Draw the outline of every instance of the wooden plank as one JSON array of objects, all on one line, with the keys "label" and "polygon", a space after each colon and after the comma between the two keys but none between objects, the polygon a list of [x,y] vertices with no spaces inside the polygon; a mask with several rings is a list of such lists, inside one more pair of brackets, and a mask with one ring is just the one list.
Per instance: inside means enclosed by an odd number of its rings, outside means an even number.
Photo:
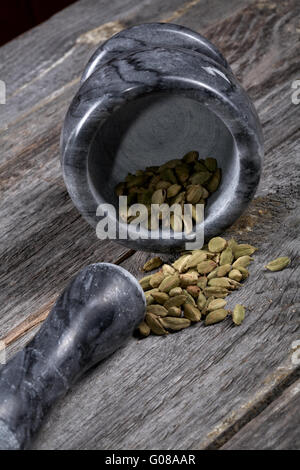
[{"label": "wooden plank", "polygon": [[[257,107],[263,124],[267,150],[263,175],[259,190],[249,209],[227,233],[258,245],[259,251],[251,268],[251,276],[241,291],[232,294],[229,307],[240,301],[248,306],[247,320],[239,329],[227,322],[208,328],[198,325],[183,332],[164,338],[150,337],[142,341],[132,338],[125,347],[85,376],[51,413],[35,443],[35,448],[178,449],[212,448],[221,446],[271,400],[299,373],[299,367],[291,362],[291,342],[299,338],[299,263],[298,258],[299,182],[297,164],[299,133],[297,126],[300,108],[292,104],[290,84],[297,76],[295,65],[299,52],[297,25],[297,1],[290,1],[279,5],[264,0],[235,12],[221,20],[207,7],[207,24],[214,24],[203,32],[224,51],[242,81],[248,87]],[[62,223],[62,219],[53,219],[53,236],[49,241],[51,248],[44,251],[41,259],[48,259],[47,269],[51,271],[50,284],[54,283],[59,260],[61,269],[57,276],[56,295],[60,285],[80,267],[81,263],[87,264],[86,253],[90,253],[85,229],[81,232],[75,213],[66,226],[74,225],[84,248],[84,256],[79,256],[76,250],[70,256],[65,252],[72,248],[57,226]],[[39,181],[42,191],[34,194],[41,198],[44,190],[49,191],[50,201],[62,188],[58,170],[51,170],[52,161],[46,159],[47,146],[45,141],[42,153],[43,171],[38,169],[40,154],[38,148],[31,167],[31,159],[25,155],[27,182],[38,177],[42,179],[47,171],[57,187],[50,190]],[[49,120],[49,129],[54,117],[62,114],[61,102],[66,104],[72,85],[46,104],[38,105],[32,117]],[[177,9],[171,13],[175,21],[189,26],[206,2],[188,2],[190,6],[184,11]],[[281,254],[291,255],[292,263],[288,269],[279,273],[267,273],[262,268],[266,261]],[[121,264],[137,276],[141,276],[139,269],[148,255],[136,253]],[[20,188],[22,177],[14,177],[13,170],[5,167],[7,172],[5,193],[14,201],[13,192]],[[29,261],[36,259],[37,253],[22,258],[19,247],[20,272],[19,279]],[[37,285],[36,296],[31,292],[27,305],[34,306],[45,285]],[[25,122],[21,119],[15,123],[19,138],[26,134]],[[65,193],[66,203],[58,206],[59,215],[72,210]],[[38,262],[26,272],[39,274],[41,269]],[[10,280],[17,274],[18,263],[5,277]],[[33,221],[33,234],[39,231],[40,221]],[[14,262],[13,244],[6,261]],[[38,126],[30,128],[30,139],[33,132],[39,133]],[[11,217],[7,227],[16,227]],[[63,245],[63,250],[58,248],[57,238]],[[72,229],[66,232],[70,238],[74,233]],[[17,318],[26,320],[20,311]],[[140,11],[132,21],[138,22]],[[49,205],[49,197],[44,197],[45,204]],[[16,157],[15,166],[22,165]],[[20,211],[17,221],[22,220]],[[27,193],[23,187],[22,197]],[[19,341],[24,344],[26,336]],[[254,74],[257,66],[260,73]],[[15,286],[10,292],[15,295]],[[27,153],[31,152],[29,143]]]},{"label": "wooden plank", "polygon": [[300,446],[300,379],[284,391],[282,395],[278,398],[269,406],[255,419],[250,422],[227,443],[220,449],[225,450],[233,450],[237,449],[244,450],[299,450]]}]

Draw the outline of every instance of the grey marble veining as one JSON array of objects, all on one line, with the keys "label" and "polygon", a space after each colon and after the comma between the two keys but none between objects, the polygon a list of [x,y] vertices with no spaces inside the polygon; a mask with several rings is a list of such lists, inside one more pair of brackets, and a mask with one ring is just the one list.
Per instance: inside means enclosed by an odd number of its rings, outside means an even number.
[{"label": "grey marble veining", "polygon": [[45,415],[56,400],[65,394],[76,380],[88,369],[111,354],[124,343],[144,317],[146,303],[144,294],[138,282],[130,273],[118,266],[104,263],[90,265],[82,269],[58,299],[50,314],[37,334],[29,344],[0,369],[0,449],[20,449],[27,448],[32,438],[39,428]]},{"label": "grey marble veining", "polygon": [[[61,141],[63,174],[66,185],[73,202],[89,223],[95,226],[99,220],[95,213],[99,203],[111,203],[118,207],[113,187],[128,173],[175,158],[179,158],[186,152],[192,149],[198,150],[201,157],[215,157],[223,171],[222,181],[218,190],[209,200],[206,208],[204,229],[206,238],[219,234],[238,218],[252,199],[259,181],[263,154],[263,142],[260,124],[255,110],[249,98],[234,76],[226,61],[213,45],[196,33],[178,25],[147,24],[125,30],[113,37],[98,49],[84,71],[81,87],[72,102],[66,117]],[[119,240],[129,247],[162,252],[184,249],[186,239],[177,240],[171,235],[170,239]]]}]

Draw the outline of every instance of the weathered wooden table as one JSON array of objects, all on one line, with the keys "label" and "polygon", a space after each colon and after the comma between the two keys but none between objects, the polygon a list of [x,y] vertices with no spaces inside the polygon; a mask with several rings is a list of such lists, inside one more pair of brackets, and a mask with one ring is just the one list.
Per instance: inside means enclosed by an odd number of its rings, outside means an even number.
[{"label": "weathered wooden table", "polygon": [[[113,242],[101,242],[75,209],[64,187],[59,162],[59,136],[66,109],[79,84],[81,71],[97,45],[121,29],[137,23],[159,21],[179,23],[204,34],[219,47],[254,101],[263,125],[266,153],[262,179],[255,199],[249,209],[225,235],[255,244],[259,249],[244,288],[230,297],[229,307],[238,301],[249,306],[246,321],[239,329],[226,322],[207,328],[199,325],[165,338],[152,336],[142,341],[132,338],[126,346],[85,376],[51,413],[34,444],[36,449],[199,449],[210,448],[233,449],[300,449],[300,367],[296,347],[300,342],[299,319],[299,238],[300,221],[299,198],[300,106],[292,103],[292,82],[300,78],[300,5],[298,0],[270,1],[233,0],[229,2],[221,0],[139,0],[81,0],[41,25],[0,48],[0,77],[7,85],[7,104],[1,104],[0,221],[1,228],[0,263],[0,335],[7,345],[8,356],[14,353],[35,334],[61,290],[80,268],[92,262],[106,261],[120,264],[139,277],[139,267],[152,255],[127,250]],[[277,273],[266,272],[263,268],[265,262],[281,255],[291,256],[292,262],[288,269]]]}]

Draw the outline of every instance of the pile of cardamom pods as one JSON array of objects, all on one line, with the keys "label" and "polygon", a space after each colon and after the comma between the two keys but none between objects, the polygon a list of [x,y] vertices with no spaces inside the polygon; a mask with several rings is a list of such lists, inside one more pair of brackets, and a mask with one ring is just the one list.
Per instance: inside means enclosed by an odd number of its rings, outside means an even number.
[{"label": "pile of cardamom pods", "polygon": [[[145,293],[147,304],[145,320],[139,326],[139,331],[142,336],[148,336],[151,332],[158,335],[167,334],[169,330],[174,331],[180,330],[189,326],[193,323],[204,319],[205,325],[210,325],[224,320],[228,315],[232,315],[233,322],[237,325],[241,324],[245,316],[245,307],[238,304],[232,312],[226,309],[226,297],[235,289],[241,287],[241,282],[249,276],[247,268],[252,260],[251,256],[257,249],[249,244],[239,244],[233,239],[228,241],[220,237],[214,237],[202,249],[184,253],[171,265],[165,264],[154,274],[141,278],[140,283]],[[161,266],[162,261],[158,256],[148,261],[143,267],[143,271],[149,271]]]},{"label": "pile of cardamom pods", "polygon": [[[181,330],[200,320],[204,320],[205,325],[211,325],[224,320],[229,314],[235,325],[240,325],[245,317],[245,307],[237,303],[233,311],[226,309],[226,298],[232,291],[241,287],[243,282],[249,275],[248,267],[253,259],[251,255],[257,250],[254,246],[247,244],[238,244],[233,238],[228,241],[220,237],[214,237],[202,249],[186,252],[171,264],[164,264],[160,257],[155,257],[151,259],[142,267],[145,272],[160,268],[157,272],[142,278],[139,282],[145,293],[147,303],[145,319],[139,326],[138,331],[141,336],[145,337],[152,333],[158,335],[166,335],[169,331],[173,332]],[[286,268],[291,262],[290,257],[280,257],[268,263],[265,268],[271,271],[279,271]]]},{"label": "pile of cardamom pods", "polygon": [[[147,207],[148,215],[148,227],[155,229],[151,220],[151,204],[161,204],[165,203],[171,206],[174,204],[179,204],[183,207],[184,204],[192,204],[192,217],[196,222],[196,204],[205,204],[208,197],[217,190],[221,179],[221,170],[217,165],[217,161],[213,158],[199,159],[199,153],[196,151],[190,151],[181,159],[174,159],[167,162],[160,166],[150,166],[143,170],[137,170],[135,174],[128,174],[124,182],[120,182],[115,189],[116,196],[126,195],[128,208],[135,203],[143,204]],[[182,231],[182,223],[178,224],[173,213],[170,222],[171,226],[174,231]],[[130,215],[130,211],[121,218],[126,219],[127,223],[131,223],[138,215]]]}]

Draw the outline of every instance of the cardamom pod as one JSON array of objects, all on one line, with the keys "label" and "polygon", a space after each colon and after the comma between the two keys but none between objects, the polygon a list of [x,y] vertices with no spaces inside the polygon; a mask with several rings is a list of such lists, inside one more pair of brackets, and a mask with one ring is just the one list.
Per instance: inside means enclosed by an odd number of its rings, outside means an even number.
[{"label": "cardamom pod", "polygon": [[224,320],[227,316],[228,315],[228,311],[224,309],[216,309],[218,310],[214,310],[209,313],[208,314],[205,319],[205,326],[217,323]]},{"label": "cardamom pod", "polygon": [[152,200],[151,198],[152,204],[163,204],[165,200],[166,195],[166,191],[163,189],[157,189],[152,195]]},{"label": "cardamom pod", "polygon": [[176,287],[172,289],[168,293],[170,297],[174,297],[178,295],[181,295],[183,291],[181,287]]},{"label": "cardamom pod", "polygon": [[146,307],[146,312],[149,313],[163,317],[167,315],[167,310],[164,306],[156,304],[153,304]]},{"label": "cardamom pod", "polygon": [[163,335],[168,334],[168,333],[163,326],[159,317],[150,313],[147,313],[146,316],[145,320],[147,324],[150,328],[153,333],[157,335]]},{"label": "cardamom pod", "polygon": [[185,265],[185,269],[193,268],[195,267],[201,262],[207,259],[207,254],[205,253],[200,250],[195,252],[194,252],[187,261]]},{"label": "cardamom pod", "polygon": [[[214,253],[218,253],[222,251],[226,248],[227,244],[227,242],[224,238],[220,237],[214,237],[209,241],[208,246],[209,251]],[[225,264],[227,264],[226,262]]]},{"label": "cardamom pod", "polygon": [[181,317],[181,308],[179,307],[173,306],[168,309],[168,316],[177,317]]},{"label": "cardamom pod", "polygon": [[198,298],[198,296],[200,292],[200,288],[196,285],[190,285],[186,287],[187,292],[195,298]]},{"label": "cardamom pod", "polygon": [[249,272],[245,267],[241,266],[240,265],[238,269],[239,271],[242,275],[242,279],[244,280],[245,279],[249,276]]},{"label": "cardamom pod", "polygon": [[182,305],[186,302],[186,296],[183,294],[169,298],[164,304],[164,308],[168,310],[170,308],[176,306],[174,307],[178,307]]},{"label": "cardamom pod", "polygon": [[219,266],[217,269],[217,277],[223,277],[230,272],[232,268],[231,269],[231,264],[226,264]]},{"label": "cardamom pod", "polygon": [[145,337],[149,336],[150,332],[151,332],[150,328],[145,321],[144,321],[140,323],[138,327],[138,332],[139,330],[140,335]]},{"label": "cardamom pod", "polygon": [[150,281],[152,277],[152,275],[148,275],[139,280],[139,282],[141,286],[144,291],[151,289],[152,287],[150,283]]},{"label": "cardamom pod", "polygon": [[232,251],[230,247],[227,246],[221,253],[220,258],[220,266],[231,264],[233,262],[234,256]]},{"label": "cardamom pod", "polygon": [[146,271],[151,271],[159,267],[163,264],[163,262],[160,257],[153,257],[145,263],[142,269],[142,270],[148,272]]},{"label": "cardamom pod", "polygon": [[221,309],[226,306],[226,301],[223,299],[212,299],[207,306],[207,310],[210,311]]},{"label": "cardamom pod", "polygon": [[163,180],[159,180],[161,181],[158,181],[155,187],[156,190],[162,189],[163,190],[168,190],[172,184],[171,182]]},{"label": "cardamom pod", "polygon": [[267,264],[266,266],[265,264],[265,268],[273,272],[278,271],[279,271],[285,268],[290,264],[291,260],[289,257],[280,257],[276,259],[275,259]]},{"label": "cardamom pod", "polygon": [[211,172],[215,172],[217,168],[217,160],[215,158],[211,158],[209,157],[205,159],[204,163],[207,169]]},{"label": "cardamom pod", "polygon": [[229,272],[228,277],[231,279],[239,282],[240,281],[241,281],[243,276],[242,276],[241,272],[237,269],[233,269]]},{"label": "cardamom pod", "polygon": [[165,277],[166,277],[162,271],[161,270],[152,275],[152,276],[149,282],[152,287],[152,288],[156,288],[159,287],[159,286]]},{"label": "cardamom pod", "polygon": [[193,204],[197,204],[201,198],[202,196],[202,187],[198,185],[188,185],[186,189],[186,198],[187,202]]},{"label": "cardamom pod", "polygon": [[184,317],[194,322],[199,322],[201,319],[201,313],[197,308],[190,304],[185,303],[183,307],[184,311]]},{"label": "cardamom pod", "polygon": [[199,310],[201,310],[205,307],[207,299],[206,299],[205,295],[201,292],[202,293],[199,293],[197,301],[197,306]]},{"label": "cardamom pod", "polygon": [[189,164],[197,161],[199,156],[199,153],[196,151],[188,151],[190,152],[186,153],[182,159],[185,163]]},{"label": "cardamom pod", "polygon": [[213,286],[229,288],[231,287],[231,284],[229,279],[225,277],[217,277],[208,281],[208,286]]},{"label": "cardamom pod", "polygon": [[206,276],[200,276],[198,279],[197,285],[200,289],[204,290],[207,285],[207,283],[208,281]]},{"label": "cardamom pod", "polygon": [[182,287],[186,287],[192,285],[196,285],[198,280],[198,273],[196,272],[188,272],[190,273],[180,274],[180,286]]},{"label": "cardamom pod", "polygon": [[162,319],[161,318],[161,322],[163,326],[163,327],[174,331],[178,331],[183,329],[189,327],[191,323],[187,318],[186,318],[166,317]]},{"label": "cardamom pod", "polygon": [[180,280],[178,275],[176,273],[175,275],[171,275],[166,277],[161,283],[159,286],[159,290],[162,292],[166,292],[168,293],[172,288],[181,286],[180,285]]},{"label": "cardamom pod", "polygon": [[162,271],[165,276],[169,275],[173,275],[175,273],[175,269],[171,266],[167,264],[164,264],[162,267]]},{"label": "cardamom pod", "polygon": [[167,190],[167,198],[175,197],[179,193],[181,189],[181,185],[176,184],[172,184],[174,185],[169,186]]},{"label": "cardamom pod", "polygon": [[239,304],[237,304],[234,308],[232,315],[233,322],[237,325],[240,325],[243,321],[245,317],[245,308],[243,305]]},{"label": "cardamom pod", "polygon": [[248,267],[250,263],[253,259],[248,255],[244,255],[246,256],[239,257],[232,265],[233,268],[239,268],[239,266]]},{"label": "cardamom pod", "polygon": [[258,249],[253,246],[248,244],[241,244],[234,247],[233,252],[235,259],[236,259],[242,256],[251,255]]},{"label": "cardamom pod", "polygon": [[[192,185],[200,185],[204,184],[209,181],[211,177],[211,173],[208,171],[201,171],[193,174],[189,179],[189,183]],[[207,189],[209,190],[208,187]]]},{"label": "cardamom pod", "polygon": [[183,255],[176,260],[172,265],[176,270],[180,273],[184,272],[185,267],[188,261],[191,257],[192,255],[190,254],[186,254],[188,255]]},{"label": "cardamom pod", "polygon": [[207,274],[209,273],[216,268],[217,264],[212,260],[207,260],[200,262],[197,266],[197,271],[201,274]]},{"label": "cardamom pod", "polygon": [[195,299],[185,290],[187,289],[183,289],[183,294],[184,294],[186,298],[185,303],[188,303],[192,305],[196,306],[196,304]]},{"label": "cardamom pod", "polygon": [[214,192],[218,189],[221,179],[221,169],[219,168],[217,168],[215,172],[214,172],[212,176],[206,184],[205,186],[210,193]]},{"label": "cardamom pod", "polygon": [[168,294],[164,292],[162,292],[156,291],[158,292],[154,292],[151,294],[154,300],[159,304],[163,305],[169,298]]},{"label": "cardamom pod", "polygon": [[210,287],[206,287],[204,291],[204,294],[206,297],[213,296],[217,298],[223,298],[227,296],[229,292],[227,289],[227,288],[219,286],[208,286]]}]

